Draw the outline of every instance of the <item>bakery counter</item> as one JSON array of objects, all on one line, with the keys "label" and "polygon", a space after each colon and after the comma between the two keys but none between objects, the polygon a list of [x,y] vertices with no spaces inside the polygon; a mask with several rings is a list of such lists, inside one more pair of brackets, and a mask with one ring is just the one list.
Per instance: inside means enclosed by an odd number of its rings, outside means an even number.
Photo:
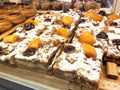
[{"label": "bakery counter", "polygon": [[[0,87],[2,84],[2,86],[7,85],[8,88],[12,88],[13,90],[19,87],[20,88],[16,90],[20,90],[22,88],[28,88],[24,90],[37,90],[35,89],[40,90],[92,90],[85,87],[79,86],[71,82],[66,81],[55,77],[51,75],[48,75],[44,74],[31,71],[23,69],[18,68],[14,68],[0,64],[0,81],[4,82],[4,84],[2,83],[0,83]],[[99,84],[100,88],[99,90],[119,90],[120,86],[120,78],[117,79],[119,80],[114,80],[106,78],[105,73],[105,68],[103,68],[103,72],[101,73],[100,86]],[[7,80],[8,80],[8,82],[4,81]],[[13,82],[13,84],[9,83],[12,82]]]}]

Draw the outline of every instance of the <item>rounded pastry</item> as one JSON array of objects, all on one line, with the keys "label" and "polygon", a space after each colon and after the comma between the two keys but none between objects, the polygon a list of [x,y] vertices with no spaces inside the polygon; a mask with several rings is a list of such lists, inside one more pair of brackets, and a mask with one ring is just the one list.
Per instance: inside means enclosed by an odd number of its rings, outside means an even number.
[{"label": "rounded pastry", "polygon": [[52,9],[55,10],[62,10],[62,3],[58,1],[54,1],[52,4]]},{"label": "rounded pastry", "polygon": [[17,6],[8,6],[7,10],[8,8],[7,12],[8,14],[14,12],[20,12],[20,8]]},{"label": "rounded pastry", "polygon": [[10,21],[4,18],[0,18],[0,33],[2,33],[12,28],[13,25],[12,24]]},{"label": "rounded pastry", "polygon": [[7,19],[7,14],[0,14],[0,18],[3,18]]},{"label": "rounded pastry", "polygon": [[64,10],[70,10],[68,9],[72,8],[72,3],[70,2],[65,2],[63,3],[64,7],[63,6]]},{"label": "rounded pastry", "polygon": [[50,10],[51,9],[51,5],[50,1],[44,0],[46,1],[41,2],[41,9],[44,10]]},{"label": "rounded pastry", "polygon": [[30,17],[36,15],[37,11],[35,7],[31,6],[25,6],[27,7],[23,7],[21,10],[21,14],[26,17]]},{"label": "rounded pastry", "polygon": [[18,24],[24,21],[25,21],[25,17],[20,13],[18,12],[14,12],[7,15],[9,16],[7,16],[8,20],[9,20],[14,24]]},{"label": "rounded pastry", "polygon": [[0,18],[6,18],[7,14],[7,11],[6,13],[7,9],[3,8],[1,8],[0,11]]},{"label": "rounded pastry", "polygon": [[2,14],[6,14],[6,9],[2,8],[0,10],[0,16]]},{"label": "rounded pastry", "polygon": [[78,1],[74,4],[74,8],[77,8],[81,10],[84,10],[84,2],[80,1]]},{"label": "rounded pastry", "polygon": [[37,11],[38,10],[41,8],[41,4],[40,0],[33,0],[32,3],[32,5],[36,7]]},{"label": "rounded pastry", "polygon": [[87,11],[91,9],[95,10],[96,9],[100,9],[100,4],[95,1],[89,1],[84,4],[84,9]]}]

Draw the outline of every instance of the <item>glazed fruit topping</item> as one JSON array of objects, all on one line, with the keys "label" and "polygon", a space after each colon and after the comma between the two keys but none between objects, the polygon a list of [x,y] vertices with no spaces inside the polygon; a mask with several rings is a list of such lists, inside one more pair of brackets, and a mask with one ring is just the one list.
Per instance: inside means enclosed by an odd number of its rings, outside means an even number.
[{"label": "glazed fruit topping", "polygon": [[113,45],[120,45],[120,39],[115,39],[113,40],[112,41]]},{"label": "glazed fruit topping", "polygon": [[115,20],[120,18],[120,16],[115,14],[112,14],[108,16],[109,23],[110,22],[111,22]]},{"label": "glazed fruit topping", "polygon": [[28,49],[24,52],[23,53],[24,56],[29,56],[27,57],[32,56],[35,54],[36,50],[34,49],[28,48],[30,49]]},{"label": "glazed fruit topping", "polygon": [[64,48],[64,52],[67,53],[75,50],[75,47],[71,45],[68,46]]},{"label": "glazed fruit topping", "polygon": [[28,48],[38,49],[40,47],[41,43],[41,42],[40,38],[36,38],[34,39],[29,43]]},{"label": "glazed fruit topping", "polygon": [[82,43],[83,53],[84,51],[85,56],[90,57],[96,57],[97,55],[95,48],[91,45],[86,43]]},{"label": "glazed fruit topping", "polygon": [[95,36],[98,38],[105,39],[109,38],[108,37],[108,36],[105,32],[101,32]]},{"label": "glazed fruit topping", "polygon": [[34,24],[32,23],[25,23],[23,27],[24,29],[28,31],[35,28]]},{"label": "glazed fruit topping", "polygon": [[66,16],[62,17],[62,23],[65,25],[71,25],[73,22],[73,18],[69,16]]},{"label": "glazed fruit topping", "polygon": [[110,22],[110,26],[118,26],[118,23],[116,22]]},{"label": "glazed fruit topping", "polygon": [[25,24],[29,24],[32,23],[35,27],[35,25],[39,25],[37,24],[41,21],[37,19],[33,20],[29,19],[31,20],[27,20],[26,19]]},{"label": "glazed fruit topping", "polygon": [[103,16],[97,13],[94,12],[96,11],[91,11],[93,10],[89,11],[85,14],[85,17],[89,17],[87,18],[92,19],[98,21],[102,21],[103,20]]},{"label": "glazed fruit topping", "polygon": [[65,28],[59,27],[61,28],[56,29],[57,34],[64,37],[68,37],[69,35],[69,30]]},{"label": "glazed fruit topping", "polygon": [[103,16],[107,16],[106,12],[104,10],[100,10],[102,11],[99,11],[99,14]]},{"label": "glazed fruit topping", "polygon": [[78,22],[80,23],[78,24],[83,23],[87,20],[84,19],[82,19]]},{"label": "glazed fruit topping", "polygon": [[96,43],[96,39],[95,41],[94,37],[90,31],[83,31],[81,34],[79,39],[81,43],[87,43],[92,45],[92,44]]},{"label": "glazed fruit topping", "polygon": [[17,41],[18,37],[17,35],[13,34],[11,35],[7,35],[9,36],[4,37],[3,41],[6,43],[13,43]]}]

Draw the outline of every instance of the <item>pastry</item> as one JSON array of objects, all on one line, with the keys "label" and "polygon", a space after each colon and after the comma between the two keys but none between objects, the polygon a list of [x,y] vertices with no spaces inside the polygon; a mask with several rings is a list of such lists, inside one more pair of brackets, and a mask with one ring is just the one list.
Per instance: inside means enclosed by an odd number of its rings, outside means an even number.
[{"label": "pastry", "polygon": [[36,15],[37,12],[35,7],[34,7],[30,5],[23,7],[20,11],[22,15],[26,17],[30,17]]},{"label": "pastry", "polygon": [[76,1],[74,4],[74,8],[77,8],[81,10],[82,12],[84,9],[84,2],[80,1]]},{"label": "pastry", "polygon": [[100,4],[95,1],[89,1],[84,4],[84,9],[87,11],[91,9],[96,10],[96,9],[100,9]]},{"label": "pastry", "polygon": [[10,21],[4,18],[0,18],[0,33],[2,33],[12,28],[13,25],[12,24]]},{"label": "pastry", "polygon": [[52,9],[55,10],[62,10],[62,3],[58,1],[54,1],[52,4]]},{"label": "pastry", "polygon": [[20,13],[15,12],[17,13],[12,12],[14,13],[9,13],[7,17],[9,21],[10,20],[13,24],[18,24],[23,22],[24,20],[25,22],[25,17]]},{"label": "pastry", "polygon": [[46,0],[42,2],[41,3],[41,9],[44,10],[50,10],[51,9],[51,5],[50,1]]}]

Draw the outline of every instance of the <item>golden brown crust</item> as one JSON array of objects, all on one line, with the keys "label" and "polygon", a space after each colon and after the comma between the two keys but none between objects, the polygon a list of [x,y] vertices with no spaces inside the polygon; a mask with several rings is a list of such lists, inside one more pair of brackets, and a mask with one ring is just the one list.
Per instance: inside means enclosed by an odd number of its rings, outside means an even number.
[{"label": "golden brown crust", "polygon": [[10,8],[10,5],[7,9],[7,12],[8,14],[14,12],[20,12],[20,7],[18,6],[11,6]]},{"label": "golden brown crust", "polygon": [[35,7],[29,6],[27,6],[21,9],[21,14],[25,16],[26,17],[30,17],[36,15],[37,11]]},{"label": "golden brown crust", "polygon": [[7,19],[7,14],[0,14],[0,18],[3,18]]},{"label": "golden brown crust", "polygon": [[51,8],[51,2],[47,0],[46,0],[42,2],[41,3],[41,9],[44,10],[50,10]]},{"label": "golden brown crust", "polygon": [[74,4],[74,8],[79,8],[77,9],[83,10],[84,2],[80,1],[78,1]]},{"label": "golden brown crust", "polygon": [[12,24],[10,21],[4,18],[0,18],[0,33],[2,33],[10,29],[10,27],[11,29],[13,25]]},{"label": "golden brown crust", "polygon": [[0,16],[2,14],[6,14],[6,10],[2,8],[1,10],[0,8]]},{"label": "golden brown crust", "polygon": [[84,4],[84,9],[87,11],[91,9],[95,9],[93,10],[98,9],[100,9],[100,4],[94,1],[89,1]]},{"label": "golden brown crust", "polygon": [[11,13],[7,16],[8,20],[9,20],[14,24],[18,24],[24,21],[25,21],[25,17],[20,13],[16,12],[17,13],[14,12],[12,13]]}]

